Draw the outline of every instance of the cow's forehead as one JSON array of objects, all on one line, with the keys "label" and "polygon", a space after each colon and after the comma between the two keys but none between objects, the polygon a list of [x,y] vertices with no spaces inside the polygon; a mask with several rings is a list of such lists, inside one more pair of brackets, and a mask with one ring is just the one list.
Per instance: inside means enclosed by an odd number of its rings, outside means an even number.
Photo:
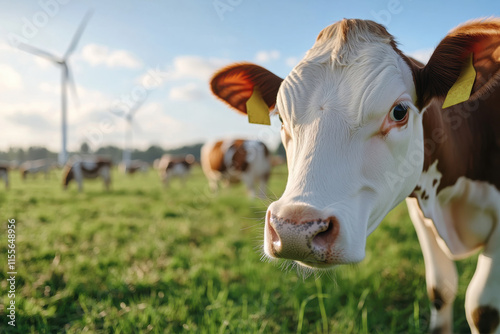
[{"label": "cow's forehead", "polygon": [[342,21],[324,29],[313,47],[285,79],[278,94],[277,107],[283,118],[294,124],[307,123],[327,112],[334,112],[354,127],[358,127],[371,118],[385,114],[402,94],[407,93],[412,99],[415,95],[412,72],[389,34],[385,30],[373,31],[367,30],[370,26],[363,26],[355,28],[346,28]]}]

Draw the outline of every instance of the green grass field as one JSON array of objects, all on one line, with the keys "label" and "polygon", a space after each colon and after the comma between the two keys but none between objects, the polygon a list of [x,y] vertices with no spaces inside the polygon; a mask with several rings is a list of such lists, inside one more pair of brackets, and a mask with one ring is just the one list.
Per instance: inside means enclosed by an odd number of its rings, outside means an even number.
[{"label": "green grass field", "polygon": [[[78,193],[74,183],[66,193],[61,189],[59,175],[22,182],[16,172],[11,175],[11,189],[6,191],[0,186],[0,253],[2,257],[0,273],[0,333],[177,333],[181,332],[204,333],[421,333],[429,330],[429,302],[425,292],[424,265],[414,229],[407,215],[404,204],[397,207],[368,239],[366,259],[358,265],[341,268],[330,274],[305,277],[285,262],[271,263],[262,261],[263,218],[267,203],[248,199],[242,186],[224,189],[216,196],[210,193],[200,169],[196,169],[184,188],[175,181],[170,189],[163,189],[155,172],[127,177],[115,171],[112,191],[105,192],[101,181],[86,181],[82,195]],[[7,326],[7,306],[10,300],[7,295],[7,219],[16,219],[16,327]],[[475,269],[475,259],[458,262],[460,277],[459,295],[455,305],[455,333],[469,333],[463,309],[465,288]],[[286,179],[286,168],[276,170],[271,180],[270,198],[281,195]]]}]

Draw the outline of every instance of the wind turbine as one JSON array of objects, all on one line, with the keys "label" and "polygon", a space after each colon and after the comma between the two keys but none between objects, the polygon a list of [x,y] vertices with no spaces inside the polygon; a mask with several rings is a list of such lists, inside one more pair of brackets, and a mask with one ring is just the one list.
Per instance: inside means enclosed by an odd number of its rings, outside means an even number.
[{"label": "wind turbine", "polygon": [[76,88],[74,81],[67,62],[70,56],[74,51],[89,19],[93,12],[88,10],[73,37],[70,44],[63,57],[58,57],[48,52],[24,43],[19,44],[19,49],[46,59],[57,65],[61,66],[62,70],[61,83],[61,107],[62,119],[61,123],[62,137],[62,146],[58,158],[59,165],[64,165],[66,162],[68,157],[67,148],[67,84],[69,83],[71,91],[75,98],[77,97]]},{"label": "wind turbine", "polygon": [[131,161],[132,140],[133,130],[133,125],[132,125],[134,117],[137,112],[147,99],[147,95],[145,98],[139,100],[130,108],[128,112],[124,112],[123,110],[111,110],[112,113],[117,116],[122,117],[126,120],[127,124],[127,128],[125,132],[125,144],[122,155],[122,162],[125,167],[126,173],[130,167]]}]

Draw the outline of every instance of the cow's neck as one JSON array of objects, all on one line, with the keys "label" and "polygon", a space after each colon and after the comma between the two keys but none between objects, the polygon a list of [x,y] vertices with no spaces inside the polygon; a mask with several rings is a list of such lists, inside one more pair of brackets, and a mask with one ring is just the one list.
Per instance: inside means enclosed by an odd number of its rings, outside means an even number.
[{"label": "cow's neck", "polygon": [[489,154],[488,140],[488,131],[480,129],[482,115],[477,111],[477,104],[462,104],[441,110],[442,100],[434,100],[424,113],[423,118],[424,140],[424,162],[422,178],[428,177],[432,173],[434,178],[431,182],[437,186],[436,192],[440,192],[444,188],[454,185],[461,176],[472,180],[489,181],[489,176],[483,169]]}]

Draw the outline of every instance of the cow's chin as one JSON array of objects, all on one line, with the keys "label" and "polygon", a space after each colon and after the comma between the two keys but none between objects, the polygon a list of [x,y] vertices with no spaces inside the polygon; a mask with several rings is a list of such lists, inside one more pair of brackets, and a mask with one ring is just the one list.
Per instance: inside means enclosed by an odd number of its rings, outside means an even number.
[{"label": "cow's chin", "polygon": [[316,262],[300,261],[295,261],[297,264],[303,267],[308,269],[319,270],[332,270],[339,266],[339,264],[320,263]]}]

